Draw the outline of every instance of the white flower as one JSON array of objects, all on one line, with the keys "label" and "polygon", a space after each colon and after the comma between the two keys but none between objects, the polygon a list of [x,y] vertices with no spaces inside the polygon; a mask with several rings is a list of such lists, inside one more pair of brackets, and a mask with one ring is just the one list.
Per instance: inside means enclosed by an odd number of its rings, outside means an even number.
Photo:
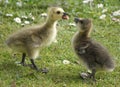
[{"label": "white flower", "polygon": [[22,2],[20,1],[18,2],[16,2],[16,4],[18,7],[22,7]]},{"label": "white flower", "polygon": [[24,21],[25,24],[30,24],[30,22],[28,21]]},{"label": "white flower", "polygon": [[31,14],[33,13],[29,13],[29,18],[32,18],[30,19],[35,20],[35,17]]},{"label": "white flower", "polygon": [[85,4],[90,2],[88,0],[84,0],[83,3]]},{"label": "white flower", "polygon": [[22,23],[21,26],[24,26],[26,24]]},{"label": "white flower", "polygon": [[8,14],[7,12],[6,16],[8,17],[12,17],[14,15],[12,14]]},{"label": "white flower", "polygon": [[113,12],[113,16],[120,16],[120,10]]},{"label": "white flower", "polygon": [[9,4],[9,1],[7,0],[4,1],[6,2],[4,3]]},{"label": "white flower", "polygon": [[29,17],[32,17],[32,13],[29,13]]},{"label": "white flower", "polygon": [[70,61],[66,60],[63,60],[63,64],[70,64]]},{"label": "white flower", "polygon": [[28,17],[24,15],[25,16],[21,16],[21,18],[27,19]]},{"label": "white flower", "polygon": [[33,16],[30,18],[33,20],[35,20],[35,17]]},{"label": "white flower", "polygon": [[47,13],[43,13],[39,15],[42,17],[47,17]]},{"label": "white flower", "polygon": [[28,17],[29,15],[29,17],[33,17],[32,13],[29,13]]},{"label": "white flower", "polygon": [[103,8],[103,4],[97,4],[98,9],[99,8]]},{"label": "white flower", "polygon": [[21,19],[19,17],[15,17],[17,18],[14,18],[14,21],[17,23],[21,23]]},{"label": "white flower", "polygon": [[107,12],[107,9],[103,9],[102,12],[103,13]]},{"label": "white flower", "polygon": [[74,23],[70,23],[67,25],[72,26],[76,26],[76,24]]},{"label": "white flower", "polygon": [[86,4],[90,2],[93,2],[93,0],[83,0],[83,3]]},{"label": "white flower", "polygon": [[105,19],[106,15],[104,14],[103,14],[98,18],[101,19]]},{"label": "white flower", "polygon": [[113,21],[118,22],[120,23],[120,19],[116,18],[112,18]]}]

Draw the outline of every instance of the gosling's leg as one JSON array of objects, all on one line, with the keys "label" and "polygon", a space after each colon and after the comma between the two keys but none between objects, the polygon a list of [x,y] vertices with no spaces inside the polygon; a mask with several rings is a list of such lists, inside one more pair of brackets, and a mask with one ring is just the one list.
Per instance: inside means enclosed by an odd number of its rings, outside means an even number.
[{"label": "gosling's leg", "polygon": [[90,78],[94,81],[96,81],[95,77],[96,69],[92,69],[92,73],[90,74]]},{"label": "gosling's leg", "polygon": [[45,68],[43,69],[39,69],[36,65],[34,61],[34,59],[36,59],[38,57],[39,53],[39,49],[37,48],[33,48],[35,49],[31,48],[33,49],[28,50],[28,55],[30,58],[31,64],[33,64],[29,66],[37,71],[39,71],[43,73],[47,73],[49,71]]},{"label": "gosling's leg", "polygon": [[26,53],[23,53],[22,55],[22,59],[20,63],[21,65],[25,66],[25,61]]},{"label": "gosling's leg", "polygon": [[31,67],[36,70],[39,71],[38,67],[36,65],[33,59],[30,59],[30,60],[32,64],[32,66]]},{"label": "gosling's leg", "polygon": [[30,59],[30,60],[32,64],[32,66],[31,67],[37,71],[39,71],[46,74],[50,71],[46,68],[40,69],[36,66],[36,65],[34,61],[34,59]]}]

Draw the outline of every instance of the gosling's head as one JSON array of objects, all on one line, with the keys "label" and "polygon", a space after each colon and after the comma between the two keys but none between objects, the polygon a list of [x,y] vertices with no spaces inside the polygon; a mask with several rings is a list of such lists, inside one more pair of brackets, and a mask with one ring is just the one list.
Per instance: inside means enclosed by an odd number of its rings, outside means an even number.
[{"label": "gosling's head", "polygon": [[59,7],[51,7],[49,8],[48,9],[48,19],[50,19],[54,21],[56,21],[62,19],[69,19],[69,17],[67,13],[65,13],[63,9]]},{"label": "gosling's head", "polygon": [[89,19],[76,18],[74,18],[75,23],[78,30],[80,30],[80,32],[90,31],[89,30],[91,29],[92,25],[92,21]]}]

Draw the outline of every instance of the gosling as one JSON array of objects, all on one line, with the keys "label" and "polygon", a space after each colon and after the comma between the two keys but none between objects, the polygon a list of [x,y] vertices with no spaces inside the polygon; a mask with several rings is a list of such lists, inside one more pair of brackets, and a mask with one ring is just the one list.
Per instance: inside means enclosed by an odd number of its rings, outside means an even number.
[{"label": "gosling", "polygon": [[39,70],[34,61],[34,59],[36,59],[39,55],[39,51],[42,47],[47,46],[49,46],[56,38],[57,33],[56,26],[58,20],[63,19],[69,19],[69,17],[67,13],[65,13],[63,9],[59,7],[51,7],[49,8],[48,9],[48,16],[46,22],[42,25],[33,26],[26,29],[27,28],[24,28],[16,32],[11,35],[10,35],[6,41],[7,46],[14,50],[15,51],[21,52],[22,54],[22,59],[20,63],[20,64],[24,66],[25,64],[25,58],[27,54],[30,59],[32,66],[35,70],[39,71],[40,69]]},{"label": "gosling", "polygon": [[107,49],[97,42],[92,39],[91,39],[90,35],[92,28],[92,21],[89,19],[75,18],[74,20],[77,28],[78,30],[73,37],[72,42],[72,46],[76,55],[79,57],[91,72],[92,73],[84,74],[86,73],[81,73],[81,77],[84,79],[88,78],[92,78],[95,82],[96,81],[95,77],[95,73],[100,70],[105,71],[103,70],[108,71],[113,71],[114,69],[114,62],[111,56],[108,52]]}]

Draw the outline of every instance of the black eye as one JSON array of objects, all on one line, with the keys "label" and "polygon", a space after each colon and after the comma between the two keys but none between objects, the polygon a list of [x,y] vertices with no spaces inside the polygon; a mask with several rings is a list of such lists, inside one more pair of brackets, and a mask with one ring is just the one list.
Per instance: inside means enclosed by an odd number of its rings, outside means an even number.
[{"label": "black eye", "polygon": [[55,13],[59,14],[62,12],[58,11]]},{"label": "black eye", "polygon": [[83,24],[83,21],[81,19],[80,23]]}]

